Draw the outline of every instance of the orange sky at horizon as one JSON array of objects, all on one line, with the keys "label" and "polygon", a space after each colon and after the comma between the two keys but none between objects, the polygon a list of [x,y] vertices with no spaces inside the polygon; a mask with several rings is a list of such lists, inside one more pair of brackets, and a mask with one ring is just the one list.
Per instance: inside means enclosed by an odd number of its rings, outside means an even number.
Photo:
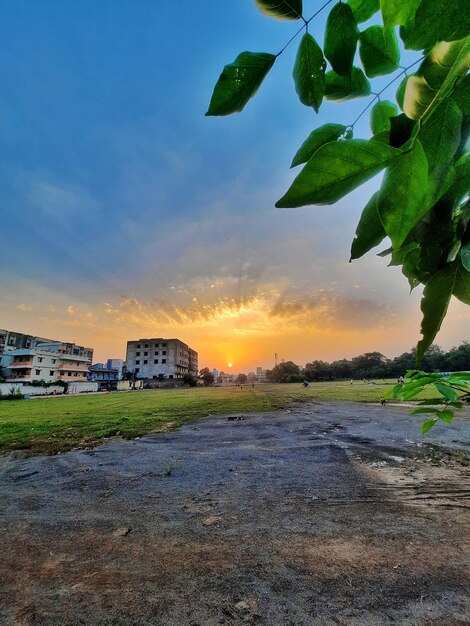
[{"label": "orange sky at horizon", "polygon": [[[233,373],[255,371],[257,366],[273,368],[276,352],[279,360],[291,360],[302,366],[315,359],[331,361],[377,350],[390,358],[408,350],[418,341],[420,316],[416,297],[412,297],[405,316],[386,308],[373,315],[367,313],[368,301],[364,302],[354,321],[353,301],[346,301],[345,305],[326,298],[315,307],[291,305],[279,312],[264,298],[255,298],[244,304],[213,310],[206,316],[193,314],[193,320],[189,319],[187,310],[181,323],[153,311],[152,306],[133,299],[125,300],[118,305],[103,303],[96,306],[72,304],[62,307],[55,305],[29,305],[19,303],[1,308],[0,326],[10,330],[78,343],[94,349],[94,362],[101,362],[109,358],[125,358],[126,340],[156,337],[179,338],[199,352],[199,368],[206,367],[227,371],[231,362]],[[437,343],[447,349],[465,339],[464,328],[468,327],[468,308],[454,301]]]}]

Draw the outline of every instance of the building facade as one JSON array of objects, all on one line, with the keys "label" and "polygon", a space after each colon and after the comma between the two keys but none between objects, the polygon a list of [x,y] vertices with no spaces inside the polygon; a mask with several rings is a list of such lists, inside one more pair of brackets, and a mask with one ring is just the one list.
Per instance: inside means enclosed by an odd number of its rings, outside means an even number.
[{"label": "building facade", "polygon": [[127,342],[126,361],[126,370],[136,378],[147,379],[172,378],[181,378],[186,374],[198,375],[198,353],[183,342],[177,339],[150,338],[130,341]]},{"label": "building facade", "polygon": [[91,364],[91,360],[88,355],[94,351],[90,349],[81,348],[82,354],[74,354],[67,351],[69,346],[75,346],[75,344],[60,344],[56,342],[39,344],[34,348],[21,348],[9,352],[10,361],[7,367],[6,382],[29,383],[42,381],[46,383],[63,382],[84,382],[88,380],[88,371]]}]

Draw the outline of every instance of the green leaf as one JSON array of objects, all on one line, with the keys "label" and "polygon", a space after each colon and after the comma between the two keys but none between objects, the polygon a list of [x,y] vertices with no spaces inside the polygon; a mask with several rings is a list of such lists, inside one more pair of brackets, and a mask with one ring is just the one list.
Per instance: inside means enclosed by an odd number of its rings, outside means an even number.
[{"label": "green leaf", "polygon": [[418,408],[411,411],[410,414],[437,414],[440,410],[432,407],[428,407],[430,408]]},{"label": "green leaf", "polygon": [[[470,187],[470,153],[465,153],[455,164],[455,171],[454,175],[451,179],[451,185],[445,192],[445,198],[452,198],[455,203],[458,204],[468,195]],[[464,224],[465,228],[466,228],[466,224]]]},{"label": "green leaf", "polygon": [[394,30],[386,30],[380,26],[374,25],[359,34],[359,55],[366,74],[370,78],[372,78],[390,73],[396,70],[399,64],[400,58],[400,53],[396,36]]},{"label": "green leaf", "polygon": [[405,76],[400,83],[400,84],[396,92],[396,100],[401,110],[403,110],[404,106],[404,98],[405,94],[406,86],[409,76]]},{"label": "green leaf", "polygon": [[286,194],[276,203],[277,207],[286,208],[297,207],[312,204],[333,204],[361,184],[372,177],[396,159],[402,152],[380,142],[352,139],[347,141],[340,141],[329,143],[320,147],[295,179]]},{"label": "green leaf", "polygon": [[326,23],[324,47],[324,52],[334,71],[341,76],[349,77],[351,75],[358,37],[358,30],[352,9],[349,5],[339,1],[330,12]]},{"label": "green leaf", "polygon": [[294,20],[299,19],[302,15],[303,8],[302,5],[302,0],[254,0],[259,9],[262,13],[271,17],[287,20]]},{"label": "green leaf", "polygon": [[391,28],[396,25],[406,24],[413,19],[417,8],[421,0],[380,0],[380,4],[382,12],[384,25],[388,28]]},{"label": "green leaf", "polygon": [[378,196],[378,211],[386,232],[395,248],[400,247],[416,224],[422,219],[429,209],[425,202],[427,187],[427,162],[425,154],[420,142],[416,140],[411,149],[403,153],[391,164],[386,173]]},{"label": "green leaf", "polygon": [[441,383],[434,383],[435,388],[439,391],[439,393],[443,396],[448,400],[452,402],[457,400],[459,398],[458,397],[455,391],[450,387],[445,384]]},{"label": "green leaf", "polygon": [[449,410],[441,410],[443,411],[439,411],[436,413],[437,417],[443,421],[448,424],[452,423],[454,415],[453,411]]},{"label": "green leaf", "polygon": [[391,125],[390,118],[395,116],[399,113],[397,107],[390,100],[384,100],[376,103],[371,111],[370,118],[370,124],[373,134],[390,131]]},{"label": "green leaf", "polygon": [[217,116],[226,115],[243,110],[248,101],[254,96],[276,59],[274,55],[267,53],[242,52],[231,64],[225,66],[214,89],[209,107],[206,116]]},{"label": "green leaf", "polygon": [[294,67],[293,74],[296,91],[300,100],[304,105],[313,107],[317,113],[322,102],[325,90],[325,75],[326,63],[321,49],[315,40],[310,34],[306,33],[303,37],[300,43]]},{"label": "green leaf", "polygon": [[348,5],[350,6],[354,15],[356,22],[359,23],[364,22],[370,19],[380,8],[380,0],[347,0]]},{"label": "green leaf", "polygon": [[433,419],[426,421],[422,423],[421,430],[422,434],[426,434],[437,422],[439,418],[433,418]]},{"label": "green leaf", "polygon": [[460,252],[461,262],[464,268],[465,269],[470,272],[470,241],[461,246]]},{"label": "green leaf", "polygon": [[416,74],[409,77],[406,85],[404,103],[404,111],[409,118],[416,120],[421,119],[427,115],[445,98],[450,94],[457,80],[462,76],[466,74],[470,66],[470,36],[465,39],[451,43],[441,42],[434,46],[424,60]]},{"label": "green leaf", "polygon": [[445,267],[434,274],[428,281],[424,289],[421,304],[421,309],[423,316],[421,327],[421,333],[423,337],[419,342],[417,348],[417,361],[420,362],[425,352],[433,342],[438,332],[445,317],[451,297],[455,287],[456,277],[459,265],[455,262],[445,266]]},{"label": "green leaf", "polygon": [[455,102],[456,102],[463,114],[467,115],[470,114],[470,74],[468,74],[456,84],[455,90],[453,91],[452,96]]},{"label": "green leaf", "polygon": [[447,98],[428,116],[424,122],[418,135],[420,141],[426,154],[430,174],[436,170],[436,178],[441,181],[446,174],[460,143],[460,130],[462,119],[462,114],[458,106],[451,98]]},{"label": "green leaf", "polygon": [[358,225],[356,229],[355,238],[352,243],[350,261],[359,258],[376,246],[385,238],[386,234],[378,214],[377,205],[377,193],[375,193],[364,208],[359,221]]},{"label": "green leaf", "polygon": [[[307,162],[322,145],[338,140],[342,136],[347,134],[347,127],[341,124],[329,123],[318,128],[313,131],[301,146],[295,155],[292,162],[291,167]],[[353,136],[351,132],[349,136]]]},{"label": "green leaf", "polygon": [[470,305],[470,272],[457,262],[456,263],[456,267],[455,278],[452,292],[454,296],[458,298],[462,302]]},{"label": "green leaf", "polygon": [[325,97],[330,100],[341,102],[356,98],[364,97],[370,95],[371,91],[371,85],[360,68],[353,67],[350,78],[338,75],[335,71],[330,71],[326,73]]},{"label": "green leaf", "polygon": [[[468,0],[422,0],[416,11],[413,22],[404,27],[399,31],[407,49],[419,50],[432,47],[437,42],[442,41],[449,42],[461,39],[468,35],[470,28],[470,14]],[[403,6],[409,2],[402,2]]]}]

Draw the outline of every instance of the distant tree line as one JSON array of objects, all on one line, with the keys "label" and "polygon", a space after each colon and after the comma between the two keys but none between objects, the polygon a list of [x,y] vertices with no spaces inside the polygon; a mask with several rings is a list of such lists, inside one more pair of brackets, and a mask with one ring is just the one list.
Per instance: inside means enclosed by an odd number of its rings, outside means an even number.
[{"label": "distant tree line", "polygon": [[[309,381],[328,381],[346,379],[362,379],[395,378],[404,375],[407,370],[416,369],[416,349],[414,348],[390,360],[379,352],[369,352],[355,357],[350,360],[342,359],[329,363],[318,359],[308,363],[303,369],[292,361],[282,362],[266,373],[268,382],[283,383]],[[452,348],[446,352],[436,345],[432,345],[427,351],[420,364],[419,369],[429,372],[441,372],[470,371],[470,344],[467,340],[460,345]]]}]

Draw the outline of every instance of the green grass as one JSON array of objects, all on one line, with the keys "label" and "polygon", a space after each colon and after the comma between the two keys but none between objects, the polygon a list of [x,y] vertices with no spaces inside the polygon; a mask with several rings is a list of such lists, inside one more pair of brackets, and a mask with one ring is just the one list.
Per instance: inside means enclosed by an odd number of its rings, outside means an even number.
[{"label": "green grass", "polygon": [[228,414],[240,412],[263,412],[281,409],[296,401],[305,402],[315,398],[357,401],[379,401],[385,391],[389,390],[394,381],[377,384],[356,382],[351,386],[350,382],[330,383],[312,383],[305,390],[301,384],[277,385],[257,385],[254,390],[251,386],[220,388],[199,388],[176,390],[151,390],[41,399],[0,402],[0,449],[27,449],[33,452],[51,452],[63,451],[74,447],[95,445],[104,438],[119,435],[125,438],[131,438],[151,432],[164,432],[209,414]]}]

